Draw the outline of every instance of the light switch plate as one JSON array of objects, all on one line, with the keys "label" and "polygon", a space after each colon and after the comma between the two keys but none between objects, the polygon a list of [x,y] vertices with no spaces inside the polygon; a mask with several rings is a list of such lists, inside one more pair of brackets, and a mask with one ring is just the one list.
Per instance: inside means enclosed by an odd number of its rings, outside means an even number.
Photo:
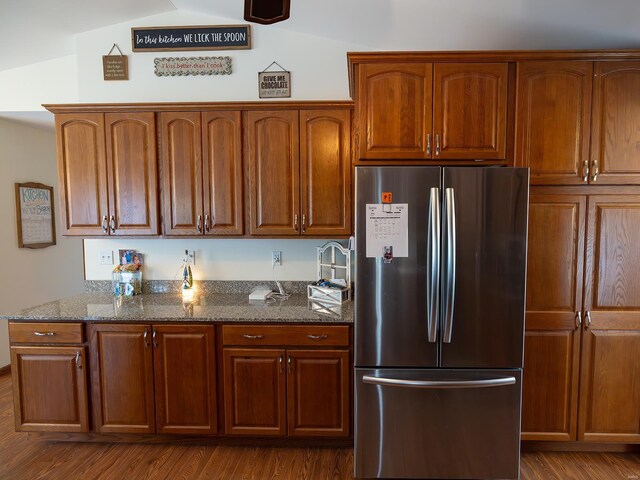
[{"label": "light switch plate", "polygon": [[100,251],[100,265],[113,265],[113,252],[111,251]]}]

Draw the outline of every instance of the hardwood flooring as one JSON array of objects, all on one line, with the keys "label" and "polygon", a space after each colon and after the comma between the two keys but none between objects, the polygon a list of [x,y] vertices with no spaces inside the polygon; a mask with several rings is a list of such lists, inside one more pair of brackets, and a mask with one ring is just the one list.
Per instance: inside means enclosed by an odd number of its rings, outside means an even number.
[{"label": "hardwood flooring", "polygon": [[[2,375],[0,379],[0,479],[7,480],[193,480],[299,480],[307,479],[336,480],[353,479],[353,451],[349,448],[284,448],[141,444],[112,444],[53,442],[39,439],[29,439],[27,434],[14,432],[11,375]],[[522,455],[521,480],[640,480],[640,454],[527,452]]]}]

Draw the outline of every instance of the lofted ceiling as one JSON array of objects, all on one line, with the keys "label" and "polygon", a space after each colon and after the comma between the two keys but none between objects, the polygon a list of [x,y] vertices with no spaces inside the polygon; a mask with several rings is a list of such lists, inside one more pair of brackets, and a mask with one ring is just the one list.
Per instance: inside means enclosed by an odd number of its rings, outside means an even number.
[{"label": "lofted ceiling", "polygon": [[[372,50],[419,50],[569,48],[640,48],[640,0],[449,0],[291,0],[291,19],[266,28],[279,28],[367,46]],[[171,10],[182,10],[224,18],[232,22],[243,22],[243,0],[111,0],[107,2],[94,0],[0,0],[0,71],[6,69],[75,53],[74,34]]]}]

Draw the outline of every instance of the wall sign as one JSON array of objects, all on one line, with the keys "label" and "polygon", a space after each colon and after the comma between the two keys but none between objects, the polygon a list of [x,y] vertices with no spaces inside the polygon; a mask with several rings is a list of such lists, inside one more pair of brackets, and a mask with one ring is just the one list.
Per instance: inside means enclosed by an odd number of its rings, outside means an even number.
[{"label": "wall sign", "polygon": [[154,60],[155,68],[154,72],[156,76],[180,76],[213,75],[230,75],[232,72],[231,57],[227,56],[221,56],[219,57],[167,57],[157,58]]},{"label": "wall sign", "polygon": [[[258,73],[258,78],[259,98],[287,98],[291,97],[291,76],[290,71],[287,71],[276,62],[274,61],[263,71]],[[275,64],[282,70],[278,71],[266,71]]]},{"label": "wall sign", "polygon": [[55,223],[53,195],[53,188],[39,183],[15,183],[17,219],[18,241],[19,248],[42,248],[56,244]]},{"label": "wall sign", "polygon": [[[103,65],[103,80],[128,80],[128,57],[122,53],[118,46],[114,42],[113,46],[107,55],[102,55]],[[120,55],[111,55],[115,47],[118,51]]]},{"label": "wall sign", "polygon": [[250,25],[221,25],[219,26],[194,26],[172,27],[135,27],[131,29],[132,47],[133,52],[152,51],[175,51],[251,49],[251,34]]}]

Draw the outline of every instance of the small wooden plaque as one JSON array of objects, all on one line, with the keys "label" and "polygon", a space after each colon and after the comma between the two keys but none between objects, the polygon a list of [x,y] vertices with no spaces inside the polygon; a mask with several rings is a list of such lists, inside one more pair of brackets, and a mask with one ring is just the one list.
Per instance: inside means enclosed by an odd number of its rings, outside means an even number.
[{"label": "small wooden plaque", "polygon": [[128,80],[128,57],[125,55],[103,55],[103,77],[105,81],[112,80]]}]

